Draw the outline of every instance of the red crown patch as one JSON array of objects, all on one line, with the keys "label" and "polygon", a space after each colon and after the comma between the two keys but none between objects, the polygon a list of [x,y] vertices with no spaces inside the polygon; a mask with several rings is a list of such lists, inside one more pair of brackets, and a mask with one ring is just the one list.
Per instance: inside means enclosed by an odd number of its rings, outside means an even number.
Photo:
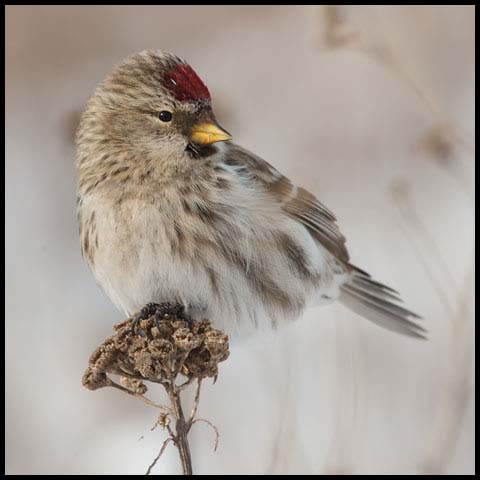
[{"label": "red crown patch", "polygon": [[188,65],[182,64],[178,64],[175,68],[166,73],[163,84],[174,96],[177,100],[184,101],[211,100],[210,94],[208,89],[192,68]]}]

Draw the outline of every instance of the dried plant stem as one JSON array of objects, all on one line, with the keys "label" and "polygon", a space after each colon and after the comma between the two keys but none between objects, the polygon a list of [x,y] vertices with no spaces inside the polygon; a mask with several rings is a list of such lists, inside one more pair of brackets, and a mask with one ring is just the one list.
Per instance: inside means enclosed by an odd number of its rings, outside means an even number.
[{"label": "dried plant stem", "polygon": [[188,421],[190,428],[192,424],[192,423],[195,418],[198,407],[200,395],[201,385],[201,379],[198,379],[197,384],[196,392],[195,393],[194,404],[190,415],[189,422]]},{"label": "dried plant stem", "polygon": [[186,422],[181,402],[181,397],[180,390],[179,392],[174,383],[171,388],[167,388],[176,421],[175,428],[175,435],[173,440],[178,449],[182,466],[183,474],[186,475],[192,475],[192,465],[190,449],[187,436],[190,422]]},{"label": "dried plant stem", "polygon": [[[161,456],[168,442],[172,441],[178,450],[182,467],[182,471],[184,475],[193,475],[193,471],[190,448],[188,441],[188,434],[193,424],[199,421],[207,422],[214,430],[216,434],[215,451],[218,443],[218,431],[214,425],[207,420],[201,419],[196,419],[196,413],[198,409],[202,379],[198,378],[193,405],[189,419],[186,420],[182,405],[181,396],[181,392],[190,381],[177,385],[171,376],[171,381],[162,383],[168,395],[171,404],[170,408],[160,405],[154,405],[168,411],[175,421],[175,431],[172,430],[168,422],[163,421],[163,425],[169,431],[169,436],[162,446],[158,455],[147,471],[147,475],[149,474]],[[141,400],[145,401],[145,397],[138,396]],[[153,428],[160,424],[158,420]]]},{"label": "dried plant stem", "polygon": [[163,443],[158,455],[157,456],[152,463],[148,468],[146,475],[150,475],[151,471],[158,461],[165,450],[169,442],[173,440],[172,439],[171,437],[168,437]]},{"label": "dried plant stem", "polygon": [[172,413],[171,409],[166,406],[152,401],[143,395],[132,391],[122,386],[115,382],[110,379],[107,379],[107,383],[106,385],[117,389],[142,401],[146,404],[150,406],[164,410],[169,413]]},{"label": "dried plant stem", "polygon": [[218,446],[219,438],[219,432],[216,426],[209,421],[209,420],[201,418],[197,418],[192,421],[190,427],[194,425],[193,424],[200,422],[206,423],[207,425],[211,427],[215,434],[215,438],[214,451],[216,451]]}]

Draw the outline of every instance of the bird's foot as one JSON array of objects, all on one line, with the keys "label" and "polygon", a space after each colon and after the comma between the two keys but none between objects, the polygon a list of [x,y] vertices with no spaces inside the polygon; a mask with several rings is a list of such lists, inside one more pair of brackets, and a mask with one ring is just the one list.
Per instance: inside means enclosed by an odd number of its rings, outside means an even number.
[{"label": "bird's foot", "polygon": [[136,334],[136,329],[140,322],[147,319],[156,314],[157,309],[160,308],[160,305],[155,303],[149,303],[145,305],[135,317],[132,322],[131,331],[132,335]]},{"label": "bird's foot", "polygon": [[162,320],[166,320],[173,316],[190,323],[194,321],[185,314],[185,308],[182,304],[166,302],[161,304],[151,303],[145,305],[132,321],[132,334],[135,334],[136,328],[140,322],[154,316],[156,326],[160,327]]}]

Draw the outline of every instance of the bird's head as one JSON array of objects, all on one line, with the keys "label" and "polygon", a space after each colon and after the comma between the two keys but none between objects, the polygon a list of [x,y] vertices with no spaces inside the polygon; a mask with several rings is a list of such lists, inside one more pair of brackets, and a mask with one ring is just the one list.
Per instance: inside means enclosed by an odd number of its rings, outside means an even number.
[{"label": "bird's head", "polygon": [[231,140],[230,134],[218,125],[212,109],[210,93],[205,85],[192,68],[184,61],[172,54],[159,51],[145,51],[132,56],[115,68],[99,86],[87,105],[77,136],[77,145],[80,151],[80,162],[95,153],[95,158],[104,158],[112,149],[171,161],[193,157],[216,142]]}]

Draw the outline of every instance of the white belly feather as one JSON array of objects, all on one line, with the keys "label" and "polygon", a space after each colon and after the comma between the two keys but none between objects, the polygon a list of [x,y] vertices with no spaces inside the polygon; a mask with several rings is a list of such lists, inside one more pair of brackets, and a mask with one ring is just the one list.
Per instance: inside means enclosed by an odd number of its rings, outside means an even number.
[{"label": "white belly feather", "polygon": [[[90,263],[96,279],[113,302],[127,315],[131,315],[150,302],[178,301],[183,303],[193,316],[208,318],[219,328],[231,334],[244,334],[256,329],[268,329],[296,316],[308,305],[330,302],[338,298],[340,285],[345,279],[332,256],[314,240],[303,225],[284,214],[278,209],[258,208],[255,200],[244,196],[241,204],[231,195],[231,206],[237,210],[230,220],[234,222],[240,233],[227,241],[236,243],[235,247],[245,253],[246,262],[244,270],[226,261],[211,248],[202,248],[201,244],[195,245],[195,233],[190,232],[191,244],[188,255],[178,255],[172,247],[172,222],[157,202],[148,203],[135,198],[124,201],[120,207],[94,197],[83,198],[82,217],[87,218],[94,207],[97,247]],[[308,267],[316,281],[312,283],[297,275],[284,252],[276,246],[274,241],[279,232],[285,233],[296,242],[308,260]],[[281,308],[274,302],[267,301],[253,288],[251,274],[259,267],[274,280],[276,287],[290,297],[295,307],[290,309]]]}]

